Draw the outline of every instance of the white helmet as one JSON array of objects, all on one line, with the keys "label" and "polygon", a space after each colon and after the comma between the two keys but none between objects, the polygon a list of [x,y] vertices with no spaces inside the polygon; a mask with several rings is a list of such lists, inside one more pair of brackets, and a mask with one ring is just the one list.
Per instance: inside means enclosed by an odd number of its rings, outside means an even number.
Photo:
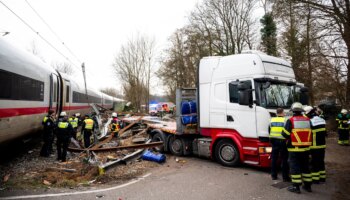
[{"label": "white helmet", "polygon": [[343,114],[347,114],[349,112],[345,109],[342,109],[341,112]]},{"label": "white helmet", "polygon": [[115,112],[113,112],[112,115],[112,117],[117,117],[117,113]]},{"label": "white helmet", "polygon": [[75,115],[76,117],[80,117],[80,113],[76,113]]},{"label": "white helmet", "polygon": [[66,112],[64,111],[63,110],[60,114],[61,117],[63,117],[67,116]]},{"label": "white helmet", "polygon": [[309,114],[314,108],[311,106],[305,106],[304,108],[305,114]]},{"label": "white helmet", "polygon": [[292,104],[291,109],[293,112],[303,112],[304,111],[303,108],[302,104],[298,102],[296,102]]}]

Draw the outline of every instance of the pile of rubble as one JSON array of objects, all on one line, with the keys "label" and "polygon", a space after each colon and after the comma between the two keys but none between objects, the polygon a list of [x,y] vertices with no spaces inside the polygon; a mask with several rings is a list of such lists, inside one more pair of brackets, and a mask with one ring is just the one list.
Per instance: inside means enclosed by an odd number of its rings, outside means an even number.
[{"label": "pile of rubble", "polygon": [[59,187],[75,188],[81,186],[91,186],[96,184],[115,183],[119,183],[136,177],[142,174],[150,168],[157,167],[159,163],[142,160],[141,157],[146,150],[150,148],[162,145],[162,142],[151,142],[147,133],[148,127],[138,122],[141,118],[120,130],[117,137],[112,134],[107,134],[100,137],[98,142],[85,149],[80,147],[78,142],[72,142],[69,148],[68,157],[68,161],[63,163],[55,161],[56,156],[52,156],[47,158],[38,157],[40,149],[39,146],[27,154],[7,166],[0,166],[2,179],[0,182],[0,190],[13,189],[25,189]]}]

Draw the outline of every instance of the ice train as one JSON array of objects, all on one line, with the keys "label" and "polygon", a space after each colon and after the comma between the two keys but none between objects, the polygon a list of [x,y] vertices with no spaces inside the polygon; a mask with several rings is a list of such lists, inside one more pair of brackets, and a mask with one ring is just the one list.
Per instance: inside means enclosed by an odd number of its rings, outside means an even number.
[{"label": "ice train", "polygon": [[41,121],[51,108],[57,113],[59,113],[64,110],[70,115],[78,112],[83,114],[91,111],[90,107],[88,103],[95,103],[110,110],[116,102],[122,102],[123,100],[102,93],[88,88],[88,98],[87,98],[84,85],[76,81],[71,77],[57,71],[34,56],[24,51],[17,49],[2,39],[0,39],[0,144],[11,140],[25,136],[42,128]]}]

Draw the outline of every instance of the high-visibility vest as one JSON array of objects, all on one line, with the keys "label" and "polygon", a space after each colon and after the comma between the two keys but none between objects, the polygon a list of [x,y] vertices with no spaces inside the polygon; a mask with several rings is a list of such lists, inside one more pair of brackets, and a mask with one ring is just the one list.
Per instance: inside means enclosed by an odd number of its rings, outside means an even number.
[{"label": "high-visibility vest", "polygon": [[326,146],[325,137],[326,139],[326,123],[324,119],[318,116],[316,116],[311,119],[310,118],[313,138],[312,146],[310,146],[310,149],[318,149],[325,148]]},{"label": "high-visibility vest", "polygon": [[336,121],[338,121],[338,129],[344,129],[348,130],[349,129],[349,125],[348,123],[349,119],[348,115],[338,114],[338,117],[337,115]]},{"label": "high-visibility vest", "polygon": [[117,118],[114,118],[111,123],[111,131],[114,132],[118,132],[120,130],[120,126]]},{"label": "high-visibility vest", "polygon": [[91,119],[86,119],[84,120],[85,124],[85,129],[92,130],[93,129],[94,121]]},{"label": "high-visibility vest", "polygon": [[284,126],[285,118],[283,117],[272,117],[270,123],[270,133],[269,137],[271,138],[278,139],[285,139],[282,135],[282,131]]},{"label": "high-visibility vest", "polygon": [[48,119],[48,117],[46,116],[44,117],[42,122],[45,123]]},{"label": "high-visibility vest", "polygon": [[292,146],[297,147],[308,147],[312,145],[311,128],[310,124],[310,120],[306,117],[302,116],[294,116],[290,118],[290,120],[292,125],[291,138],[291,142]]},{"label": "high-visibility vest", "polygon": [[68,120],[72,126],[74,128],[78,127],[78,118],[69,118],[69,120]]},{"label": "high-visibility vest", "polygon": [[58,125],[59,130],[60,129],[64,129],[68,128],[69,123],[67,122],[59,122]]}]

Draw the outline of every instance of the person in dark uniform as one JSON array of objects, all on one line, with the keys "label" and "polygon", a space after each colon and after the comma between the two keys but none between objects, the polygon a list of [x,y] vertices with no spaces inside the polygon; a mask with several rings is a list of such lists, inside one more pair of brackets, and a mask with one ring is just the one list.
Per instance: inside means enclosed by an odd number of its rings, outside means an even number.
[{"label": "person in dark uniform", "polygon": [[54,138],[54,131],[55,125],[54,112],[53,110],[49,110],[48,115],[43,118],[42,124],[44,127],[43,139],[44,143],[41,150],[40,155],[40,156],[47,157],[53,152],[52,146]]},{"label": "person in dark uniform", "polygon": [[338,144],[341,145],[349,145],[349,130],[350,126],[349,125],[350,115],[349,115],[347,110],[342,108],[341,113],[338,114],[336,120],[338,123]]},{"label": "person in dark uniform", "polygon": [[66,162],[67,149],[69,145],[71,138],[74,132],[74,130],[72,126],[68,121],[67,115],[64,111],[60,113],[61,120],[57,123],[56,131],[57,139],[57,160],[59,161]]},{"label": "person in dark uniform", "polygon": [[311,130],[310,119],[305,116],[301,113],[304,112],[303,108],[301,103],[297,102],[292,104],[291,109],[294,115],[289,119],[286,122],[283,129],[282,136],[287,139],[287,148],[289,153],[288,157],[292,182],[292,185],[287,188],[288,191],[296,193],[300,193],[300,186],[304,182],[303,189],[309,192],[312,192],[311,186],[312,182],[312,177],[309,168],[309,151],[312,144],[312,135]]},{"label": "person in dark uniform", "polygon": [[113,135],[117,137],[118,135],[118,133],[120,129],[120,122],[117,117],[117,113],[113,112],[112,115],[112,120],[110,124],[110,129]]},{"label": "person in dark uniform", "polygon": [[306,116],[310,119],[311,124],[311,128],[313,136],[313,142],[311,147],[310,145],[311,163],[311,171],[313,182],[313,183],[317,184],[321,182],[322,183],[324,183],[326,179],[325,163],[324,161],[325,157],[326,139],[327,134],[326,127],[326,123],[324,119],[317,115],[317,111],[316,108],[312,108],[311,106],[307,106],[304,108]]},{"label": "person in dark uniform", "polygon": [[74,132],[72,136],[76,141],[76,137],[78,126],[78,117],[77,119],[76,114],[73,114],[71,118],[68,119],[69,122],[72,126],[74,130]]},{"label": "person in dark uniform", "polygon": [[282,161],[282,171],[283,181],[286,182],[290,182],[289,173],[288,156],[288,152],[285,139],[282,135],[282,132],[284,127],[285,119],[284,115],[285,116],[283,108],[277,108],[276,113],[277,113],[277,117],[275,117],[271,118],[270,126],[269,127],[269,134],[270,142],[272,147],[271,158],[271,176],[272,180],[277,180],[278,160],[280,157]]},{"label": "person in dark uniform", "polygon": [[92,134],[94,129],[95,129],[95,123],[90,117],[87,113],[85,116],[85,119],[82,124],[82,129],[84,140],[84,144],[85,148],[88,148],[90,145],[90,138]]}]

